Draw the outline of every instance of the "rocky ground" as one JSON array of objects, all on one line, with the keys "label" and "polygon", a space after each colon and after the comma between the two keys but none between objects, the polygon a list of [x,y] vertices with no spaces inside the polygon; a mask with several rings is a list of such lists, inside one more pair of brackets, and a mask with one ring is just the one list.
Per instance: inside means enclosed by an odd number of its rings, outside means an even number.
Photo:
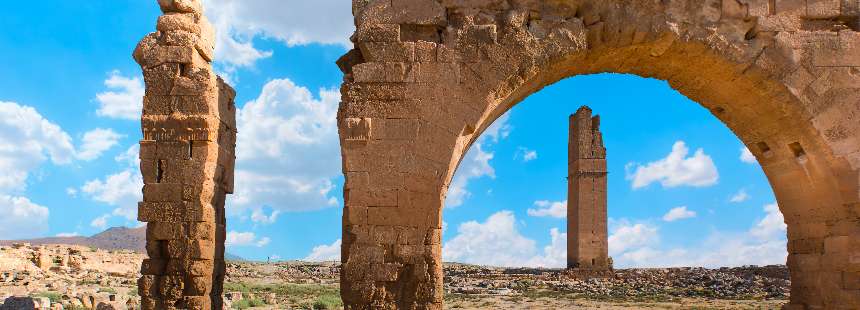
[{"label": "rocky ground", "polygon": [[[602,278],[584,279],[583,275],[553,269],[497,268],[458,264],[445,264],[445,296],[447,309],[559,309],[566,308],[589,309],[777,309],[787,301],[789,288],[788,271],[784,266],[709,269],[695,268],[633,269],[619,270],[613,275]],[[0,248],[0,302],[11,296],[26,296],[47,309],[91,309],[101,303],[110,304],[116,309],[135,308],[138,302],[136,291],[137,268],[144,255],[128,251],[106,251],[88,247],[47,245],[39,246],[17,244]],[[339,309],[343,306],[338,295],[339,264],[292,262],[262,263],[233,261],[229,264],[225,298],[233,309]],[[10,299],[6,304],[18,301]]]}]

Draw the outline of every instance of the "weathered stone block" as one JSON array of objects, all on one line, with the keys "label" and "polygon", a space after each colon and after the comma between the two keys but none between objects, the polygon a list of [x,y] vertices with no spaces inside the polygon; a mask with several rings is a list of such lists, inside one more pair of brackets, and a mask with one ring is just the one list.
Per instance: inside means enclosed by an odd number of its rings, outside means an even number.
[{"label": "weathered stone block", "polygon": [[347,222],[345,225],[367,225],[368,207],[364,206],[344,206],[344,217]]},{"label": "weathered stone block", "polygon": [[396,23],[401,24],[424,25],[434,25],[443,26],[447,21],[446,10],[438,1],[432,0],[413,0],[411,1],[393,1],[390,10],[391,19]]},{"label": "weathered stone block", "polygon": [[807,8],[806,17],[813,18],[823,19],[824,18],[832,18],[837,17],[841,15],[841,0],[807,0]]},{"label": "weathered stone block", "polygon": [[209,21],[205,21],[205,16],[198,13],[169,13],[158,17],[157,30],[164,32],[175,31],[184,31],[196,34],[201,34],[201,24]]},{"label": "weathered stone block", "polygon": [[353,67],[353,77],[355,82],[362,83],[378,82],[381,83],[392,83],[407,82],[410,78],[409,72],[407,70],[407,66],[403,63],[384,63],[374,62],[372,63],[365,63],[359,64]]},{"label": "weathered stone block", "polygon": [[383,264],[374,264],[370,265],[370,275],[372,280],[377,281],[383,281],[387,282],[396,281],[401,267],[399,264],[394,264],[387,263]]},{"label": "weathered stone block", "polygon": [[190,296],[208,296],[211,291],[212,287],[212,277],[189,277],[186,281],[186,288],[185,295]]},{"label": "weathered stone block", "polygon": [[205,310],[212,309],[211,300],[209,296],[186,296],[184,298],[187,309],[192,310]]},{"label": "weathered stone block", "polygon": [[156,293],[158,290],[156,286],[157,285],[156,276],[150,275],[142,275],[138,280],[138,294],[143,297],[147,297],[154,296],[153,293]]},{"label": "weathered stone block", "polygon": [[364,58],[367,62],[399,62],[406,63],[415,61],[415,43],[411,42],[363,42],[365,43],[358,43]]},{"label": "weathered stone block", "polygon": [[203,9],[202,0],[157,0],[163,13],[169,13],[179,12],[183,13],[202,13]]},{"label": "weathered stone block", "polygon": [[187,232],[187,237],[190,239],[209,240],[214,241],[216,232],[215,224],[208,222],[194,222],[185,224],[188,227]]},{"label": "weathered stone block", "polygon": [[167,260],[161,259],[145,259],[142,264],[141,270],[141,274],[146,275],[161,275],[165,274],[166,268]]},{"label": "weathered stone block", "polygon": [[379,24],[365,27],[359,27],[356,33],[356,38],[357,42],[396,42],[400,41],[400,25],[396,24]]},{"label": "weathered stone block", "polygon": [[145,202],[182,202],[182,184],[167,184],[161,183],[159,184],[145,184],[143,190]]},{"label": "weathered stone block", "polygon": [[437,43],[433,42],[421,41],[415,42],[415,61],[420,62],[436,62],[438,53],[437,48]]},{"label": "weathered stone block", "polygon": [[398,202],[398,189],[376,189],[374,190],[350,190],[344,195],[347,195],[347,200],[349,201],[348,206],[383,207],[397,206]]},{"label": "weathered stone block", "polygon": [[377,122],[378,126],[377,135],[373,138],[377,139],[388,140],[412,140],[417,139],[419,127],[419,119],[382,119]]},{"label": "weathered stone block", "polygon": [[860,45],[860,33],[852,31],[841,31],[839,34],[839,46],[835,48],[822,47],[814,50],[813,62],[815,66],[830,67],[860,67],[860,48],[855,48]]}]

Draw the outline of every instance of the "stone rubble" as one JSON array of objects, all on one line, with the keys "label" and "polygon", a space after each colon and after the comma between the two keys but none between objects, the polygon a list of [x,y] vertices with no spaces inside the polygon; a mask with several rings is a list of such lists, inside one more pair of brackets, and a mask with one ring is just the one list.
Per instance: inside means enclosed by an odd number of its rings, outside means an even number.
[{"label": "stone rubble", "polygon": [[[489,267],[449,263],[444,266],[444,291],[449,296],[472,296],[478,298],[529,296],[537,293],[557,295],[586,300],[659,300],[685,298],[698,298],[723,300],[788,299],[790,285],[787,268],[783,266],[749,267],[712,269],[694,268],[632,269],[616,270],[614,276],[584,280],[584,276],[561,269],[510,268]],[[0,310],[17,309],[137,309],[140,305],[136,280],[140,275],[138,267],[146,255],[127,251],[107,251],[78,246],[50,245],[36,247],[25,244],[17,244],[0,248]],[[292,261],[269,263],[231,261],[226,264],[226,283],[269,284],[296,284],[336,286],[340,283],[341,265],[336,262],[314,263]],[[244,299],[262,300],[270,307],[282,306],[290,296],[280,296],[270,292],[244,292],[228,291],[223,294],[225,310]],[[55,294],[53,303],[46,295],[47,291]]]},{"label": "stone rubble", "polygon": [[790,284],[787,267],[783,266],[747,267],[711,269],[701,268],[676,268],[630,269],[616,270],[614,276],[603,278],[593,278],[587,279],[569,275],[563,270],[557,269],[501,268],[454,264],[447,264],[445,270],[445,293],[489,295],[504,295],[521,294],[538,290],[542,290],[593,298],[613,298],[627,300],[654,298],[671,298],[694,297],[722,299],[785,299],[789,296]]}]

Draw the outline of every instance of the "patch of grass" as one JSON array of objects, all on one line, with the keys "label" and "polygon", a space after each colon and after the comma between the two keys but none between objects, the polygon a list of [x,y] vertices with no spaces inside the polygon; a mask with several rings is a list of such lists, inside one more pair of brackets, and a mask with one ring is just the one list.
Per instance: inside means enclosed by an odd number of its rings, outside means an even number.
[{"label": "patch of grass", "polygon": [[233,283],[225,283],[224,288],[224,292],[242,292],[243,294],[252,293],[258,294],[263,293],[273,293],[279,296],[288,298],[289,303],[296,305],[300,305],[305,309],[339,309],[343,304],[340,298],[340,292],[338,286],[333,286],[313,284],[293,284],[289,283],[269,284]]},{"label": "patch of grass", "polygon": [[99,288],[98,292],[101,293],[116,294],[117,292],[114,288],[106,287],[103,287]]},{"label": "patch of grass", "polygon": [[339,295],[326,294],[319,297],[317,299],[313,304],[313,309],[326,310],[338,309],[342,307],[343,303]]},{"label": "patch of grass", "polygon": [[232,305],[232,308],[237,309],[245,309],[262,306],[266,305],[264,301],[260,299],[256,298],[252,299],[243,299],[237,302]]},{"label": "patch of grass", "polygon": [[45,291],[47,292],[42,292],[35,294],[34,293],[34,297],[43,297],[48,298],[51,302],[52,303],[57,303],[61,301],[62,295],[61,293],[52,291]]}]

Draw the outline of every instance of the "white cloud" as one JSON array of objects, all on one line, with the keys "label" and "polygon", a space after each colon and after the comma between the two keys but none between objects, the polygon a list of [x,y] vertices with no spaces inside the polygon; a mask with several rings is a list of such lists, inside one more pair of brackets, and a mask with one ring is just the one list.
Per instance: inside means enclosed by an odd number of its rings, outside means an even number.
[{"label": "white cloud", "polygon": [[118,162],[126,164],[129,167],[139,167],[140,165],[139,150],[140,152],[139,144],[135,143],[124,152],[117,155],[114,159]]},{"label": "white cloud", "polygon": [[558,228],[552,228],[550,231],[551,240],[550,244],[545,247],[543,255],[539,255],[532,258],[524,265],[532,267],[559,268],[564,268],[567,264],[567,234],[560,232]]},{"label": "white cloud", "polygon": [[325,244],[314,247],[309,255],[302,260],[312,262],[337,261],[340,261],[341,255],[341,249],[342,241],[343,240],[339,239],[330,245],[325,245]]},{"label": "white cloud", "polygon": [[55,164],[68,164],[74,159],[75,153],[71,137],[57,125],[47,120],[32,107],[20,105],[16,103],[0,101],[0,171],[4,171],[0,177],[0,193],[18,192],[26,189],[28,176],[35,169],[48,159]]},{"label": "white cloud", "polygon": [[510,118],[510,114],[506,113],[497,119],[484,131],[479,139],[483,139],[487,142],[498,143],[499,141],[508,137],[513,129],[513,127],[509,122]]},{"label": "white cloud", "polygon": [[739,191],[730,198],[730,202],[735,203],[740,203],[748,200],[750,197],[746,190],[744,189],[740,189]]},{"label": "white cloud", "polygon": [[60,238],[66,237],[64,238],[71,237],[75,237],[80,236],[80,234],[76,232],[71,232],[69,233],[59,233],[55,236],[58,237],[62,237]]},{"label": "white cloud", "polygon": [[116,145],[123,136],[110,129],[97,128],[85,133],[82,140],[83,143],[80,147],[76,156],[78,159],[86,161],[91,161],[101,156],[103,152],[104,152]]},{"label": "white cloud", "polygon": [[267,237],[258,238],[253,232],[241,232],[231,231],[227,233],[225,243],[226,247],[240,247],[244,246],[263,247],[269,244],[271,240]]},{"label": "white cloud", "polygon": [[742,162],[750,164],[755,164],[757,163],[757,159],[755,157],[747,147],[742,147],[740,150],[740,157],[739,157]]},{"label": "white cloud", "polygon": [[494,153],[484,151],[483,146],[480,142],[474,144],[466,154],[457,171],[449,188],[446,198],[445,206],[451,208],[457,207],[463,204],[465,200],[471,196],[471,192],[467,188],[469,181],[486,176],[491,178],[495,178],[495,171],[490,162],[494,157]]},{"label": "white cloud", "polygon": [[634,237],[637,235],[629,232],[625,238],[610,238],[610,253],[615,259],[616,267],[657,267],[680,266],[707,267],[711,268],[731,266],[785,264],[787,255],[786,244],[786,228],[782,216],[776,204],[769,204],[764,207],[765,217],[755,223],[747,232],[728,232],[714,231],[703,241],[695,247],[663,249],[659,243],[659,237],[654,229],[653,238],[640,239],[636,242],[629,242],[622,247],[618,246],[617,241]]},{"label": "white cloud", "polygon": [[48,218],[50,213],[48,208],[34,203],[25,197],[17,197],[5,195],[0,195],[0,228],[0,239],[4,239],[11,240],[36,237],[44,233],[48,230]]},{"label": "white cloud", "polygon": [[77,193],[78,193],[77,189],[73,188],[67,188],[66,191],[67,195],[74,198],[75,197],[77,197]]},{"label": "white cloud", "polygon": [[88,181],[80,188],[80,192],[86,195],[89,199],[115,207],[111,215],[122,217],[129,221],[135,221],[137,217],[137,212],[138,202],[142,200],[143,179],[139,169],[139,145],[136,144],[131,146],[128,150],[115,157],[115,161],[124,164],[127,168],[119,172],[106,176],[102,179],[96,179]]},{"label": "white cloud", "polygon": [[484,149],[489,149],[492,144],[497,143],[501,140],[507,138],[512,130],[512,126],[508,123],[509,119],[509,114],[504,114],[485,130],[478,139],[467,152],[459,165],[450,185],[446,196],[445,207],[452,208],[460,206],[471,196],[471,192],[467,188],[470,181],[476,179],[484,177],[495,178],[495,171],[490,162],[494,157],[494,152]]},{"label": "white cloud", "polygon": [[256,223],[267,224],[273,224],[277,219],[280,213],[278,210],[274,210],[268,215],[260,208],[253,210],[251,216],[251,220]]},{"label": "white cloud", "polygon": [[614,226],[608,239],[609,254],[614,257],[632,249],[652,244],[659,241],[658,227],[650,224],[640,223],[633,224],[626,220],[610,221],[610,226]]},{"label": "white cloud", "polygon": [[655,182],[659,182],[663,187],[668,188],[683,186],[704,187],[713,185],[717,183],[719,175],[716,167],[710,156],[706,155],[702,149],[698,149],[692,157],[687,157],[689,150],[683,141],[679,141],[674,144],[671,152],[667,157],[643,166],[639,164],[633,174],[628,174],[627,179],[632,181],[632,188],[637,189],[645,187]]},{"label": "white cloud", "polygon": [[352,47],[349,38],[354,29],[351,3],[345,0],[290,1],[273,0],[207,0],[205,3],[207,14],[214,24],[219,35],[216,41],[216,58],[232,66],[252,66],[257,60],[271,56],[271,51],[261,51],[253,45],[253,38],[258,37],[275,39],[291,46],[317,43],[322,44],[336,44],[348,49]]},{"label": "white cloud", "polygon": [[784,220],[782,213],[781,213],[777,204],[775,203],[764,206],[764,210],[767,215],[761,220],[750,230],[750,234],[755,237],[764,240],[776,239],[781,237],[785,237],[787,227]]},{"label": "white cloud", "polygon": [[[728,266],[784,264],[786,256],[785,226],[778,208],[773,204],[764,207],[766,216],[745,232],[731,233],[716,231],[695,246],[668,248],[661,245],[660,228],[656,225],[645,222],[632,222],[628,220],[609,220],[610,234],[608,239],[609,255],[614,258],[615,266],[620,268],[639,267],[661,267],[684,266],[714,268]],[[566,246],[567,234],[555,228],[550,230],[551,242],[539,253],[535,241],[522,235],[517,228],[517,220],[511,211],[501,211],[491,216],[484,222],[471,221],[461,224],[455,236],[443,245],[443,260],[484,265],[563,268],[566,264]]]},{"label": "white cloud", "polygon": [[530,260],[536,253],[536,242],[521,235],[516,226],[516,219],[512,211],[501,211],[492,215],[483,223],[472,221],[462,223],[457,230],[458,235],[446,242],[443,248],[443,257],[444,261],[499,266],[521,266]]},{"label": "white cloud", "polygon": [[539,208],[533,209],[531,208],[526,211],[529,216],[540,217],[567,218],[567,201],[559,201],[553,202],[545,200],[540,201],[535,201],[534,205]]},{"label": "white cloud", "polygon": [[484,222],[471,221],[463,223],[459,226],[456,236],[444,244],[442,255],[444,261],[496,266],[515,267],[523,266],[531,267],[561,268],[566,266],[567,233],[560,232],[558,228],[552,228],[549,233],[551,239],[550,244],[544,247],[542,253],[538,252],[535,241],[524,236],[518,231],[516,216],[510,211],[501,211],[492,215]]},{"label": "white cloud", "polygon": [[520,160],[523,162],[528,162],[537,159],[538,157],[537,151],[533,150],[530,150],[524,147],[519,147],[515,153],[514,158],[516,160]]},{"label": "white cloud", "polygon": [[101,216],[96,218],[91,221],[90,226],[95,227],[93,228],[103,229],[107,228],[107,221],[110,219],[111,215],[109,214],[105,214]]},{"label": "white cloud", "polygon": [[307,88],[299,86],[287,79],[279,79],[268,82],[257,99],[246,104],[237,114],[238,129],[236,183],[235,194],[231,196],[230,206],[235,211],[266,206],[276,210],[289,211],[300,211],[315,210],[336,206],[339,200],[329,194],[334,187],[333,179],[341,175],[341,162],[336,117],[340,96],[336,90],[320,90],[320,99],[315,98]]},{"label": "white cloud", "polygon": [[98,179],[89,181],[82,186],[80,190],[93,200],[117,207],[128,211],[117,211],[116,214],[125,214],[130,221],[136,218],[137,203],[142,200],[142,191],[143,183],[142,178],[139,173],[131,169],[127,169],[118,173],[107,176],[104,180]]},{"label": "white cloud", "polygon": [[696,217],[696,212],[688,210],[686,206],[677,207],[672,209],[663,216],[663,220],[667,222],[671,222],[683,219],[687,219]]},{"label": "white cloud", "polygon": [[124,77],[120,72],[115,70],[110,73],[108,78],[104,83],[109,90],[96,94],[96,100],[99,104],[97,111],[97,115],[104,117],[129,120],[139,120],[142,112],[142,103],[145,92],[144,84],[139,77]]}]

